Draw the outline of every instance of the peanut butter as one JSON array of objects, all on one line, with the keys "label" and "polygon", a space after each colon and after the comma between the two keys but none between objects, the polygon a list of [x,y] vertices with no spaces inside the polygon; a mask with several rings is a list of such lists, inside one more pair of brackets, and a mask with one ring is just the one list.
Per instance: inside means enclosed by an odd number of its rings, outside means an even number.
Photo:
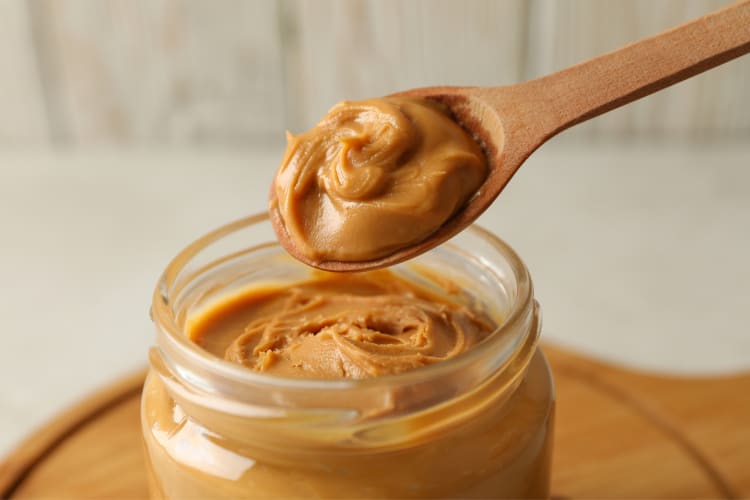
[{"label": "peanut butter", "polygon": [[363,378],[399,373],[454,357],[478,344],[496,328],[494,322],[483,314],[421,288],[389,271],[385,270],[355,275],[319,273],[317,279],[279,288],[254,289],[215,308],[195,321],[188,334],[196,343],[212,353],[256,371],[284,377],[329,378]]},{"label": "peanut butter", "polygon": [[[457,236],[450,244],[397,268],[361,274],[333,274],[313,271],[291,258],[275,243],[268,218],[258,217],[226,226],[197,241],[170,264],[155,293],[152,309],[157,328],[157,347],[149,352],[151,369],[143,391],[142,419],[151,495],[158,498],[544,498],[548,495],[554,396],[549,368],[536,347],[540,330],[539,313],[525,269],[512,251],[486,232],[471,229]],[[248,233],[254,246],[248,250]]]},{"label": "peanut butter", "polygon": [[450,116],[440,105],[431,101],[412,98],[390,97],[356,102],[344,101],[333,107],[320,123],[310,130],[297,136],[287,134],[288,146],[275,180],[269,208],[280,217],[290,242],[311,261],[365,261],[375,259],[424,240],[460,209],[477,190],[487,175],[486,160],[480,147]]}]

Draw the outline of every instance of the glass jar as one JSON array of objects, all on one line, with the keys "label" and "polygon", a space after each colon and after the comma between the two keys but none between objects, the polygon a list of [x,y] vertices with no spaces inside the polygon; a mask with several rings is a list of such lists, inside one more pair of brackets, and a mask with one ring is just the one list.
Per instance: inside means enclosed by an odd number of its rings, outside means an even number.
[{"label": "glass jar", "polygon": [[266,215],[258,215],[223,226],[190,245],[167,266],[153,297],[152,316],[156,326],[156,346],[150,350],[150,370],[142,396],[142,422],[152,497],[298,498],[303,497],[387,498],[426,497],[543,497],[548,496],[554,400],[550,369],[537,346],[540,330],[539,307],[533,297],[532,283],[523,262],[505,243],[479,227],[473,226],[448,242],[414,260],[391,268],[393,272],[439,292],[448,280],[461,287],[459,300],[502,318],[501,326],[482,344],[454,358],[409,372],[362,380],[289,379],[260,374],[210,355],[187,338],[188,323],[209,307],[251,287],[309,279],[311,270],[288,256],[277,242]]}]

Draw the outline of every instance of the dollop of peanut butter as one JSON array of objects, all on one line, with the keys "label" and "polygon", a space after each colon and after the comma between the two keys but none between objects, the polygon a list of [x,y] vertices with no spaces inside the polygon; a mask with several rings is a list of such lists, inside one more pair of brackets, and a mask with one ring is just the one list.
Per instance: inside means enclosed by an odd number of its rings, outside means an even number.
[{"label": "dollop of peanut butter", "polygon": [[487,175],[486,159],[479,145],[455,122],[440,104],[423,99],[390,97],[336,104],[315,128],[296,136],[287,133],[287,149],[275,179],[270,209],[278,214],[294,247],[311,261],[365,261],[380,258],[425,239],[457,212],[478,189]]},{"label": "dollop of peanut butter", "polygon": [[190,334],[194,341],[212,353],[256,371],[284,377],[323,378],[365,378],[403,372],[451,358],[475,346],[495,330],[495,323],[485,315],[444,297],[426,291],[387,270],[361,274],[328,275],[282,288],[255,290],[221,306],[195,325]]}]

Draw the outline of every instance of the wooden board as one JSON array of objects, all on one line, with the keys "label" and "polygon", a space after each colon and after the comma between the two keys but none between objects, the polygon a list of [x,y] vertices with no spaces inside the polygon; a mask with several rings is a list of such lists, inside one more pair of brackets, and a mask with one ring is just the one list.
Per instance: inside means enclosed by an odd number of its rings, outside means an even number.
[{"label": "wooden board", "polygon": [[[750,374],[719,378],[667,378],[635,373],[589,360],[548,345],[545,350],[553,368],[557,393],[557,415],[553,464],[552,491],[554,498],[643,498],[647,497],[672,498],[729,498],[750,496]],[[137,373],[109,387],[65,413],[32,436],[0,464],[0,498],[50,497],[99,498],[141,498],[147,496],[139,421],[139,399],[144,373]]]}]

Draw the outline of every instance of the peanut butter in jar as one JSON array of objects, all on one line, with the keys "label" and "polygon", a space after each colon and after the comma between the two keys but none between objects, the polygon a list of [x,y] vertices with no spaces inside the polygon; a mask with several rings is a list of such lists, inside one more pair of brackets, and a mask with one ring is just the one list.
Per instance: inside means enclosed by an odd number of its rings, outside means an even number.
[{"label": "peanut butter in jar", "polygon": [[515,253],[495,236],[475,227],[412,262],[369,274],[334,276],[314,271],[294,260],[279,246],[266,216],[257,216],[222,227],[187,248],[169,265],[155,293],[153,315],[157,328],[157,346],[151,350],[151,370],[143,394],[142,417],[153,497],[296,498],[547,497],[554,401],[550,371],[537,344],[541,324],[528,271]]}]

